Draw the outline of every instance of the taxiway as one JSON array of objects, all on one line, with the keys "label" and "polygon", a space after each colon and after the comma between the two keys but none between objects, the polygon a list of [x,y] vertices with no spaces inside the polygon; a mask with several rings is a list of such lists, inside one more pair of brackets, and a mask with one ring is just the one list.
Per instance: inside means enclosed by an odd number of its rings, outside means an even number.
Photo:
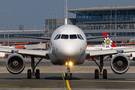
[{"label": "taxiway", "polygon": [[108,90],[117,89],[134,90],[135,88],[135,62],[133,61],[131,61],[131,65],[127,73],[122,75],[118,75],[113,73],[109,65],[110,65],[110,63],[109,61],[105,61],[105,67],[108,71],[108,79],[102,79],[101,75],[100,78],[101,79],[94,79],[94,70],[98,68],[94,62],[92,61],[86,61],[83,65],[73,66],[71,69],[72,74],[73,72],[73,79],[71,80],[65,80],[64,75],[64,74],[66,71],[66,67],[64,66],[55,66],[50,63],[50,61],[44,60],[41,62],[37,68],[40,69],[41,75],[41,79],[35,79],[35,77],[31,77],[34,79],[27,79],[27,73],[26,75],[27,69],[31,68],[30,65],[30,59],[26,59],[26,67],[22,74],[17,75],[13,75],[9,73],[6,69],[5,64],[5,60],[7,59],[1,59],[0,64],[0,90],[41,90]]}]

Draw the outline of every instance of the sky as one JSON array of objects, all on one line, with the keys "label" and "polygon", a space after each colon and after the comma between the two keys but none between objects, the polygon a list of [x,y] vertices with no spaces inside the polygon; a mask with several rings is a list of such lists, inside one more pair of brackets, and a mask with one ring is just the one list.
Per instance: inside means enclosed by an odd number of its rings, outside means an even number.
[{"label": "sky", "polygon": [[[8,28],[8,14],[9,16],[9,29],[12,30],[17,30],[19,29],[19,25],[24,25],[24,29],[26,30],[31,29],[42,30],[43,28],[43,24],[45,24],[45,19],[47,19],[49,14],[49,17],[51,20],[52,16],[52,10],[53,12],[53,18],[58,19],[63,19],[64,17],[64,1],[66,0],[0,0],[0,30],[4,30],[4,11],[2,10],[6,9],[6,10],[10,9],[9,13],[7,10],[5,13],[5,21],[6,31]],[[135,0],[68,0],[68,9],[88,8],[93,7],[103,7],[118,6],[135,6]],[[69,18],[75,18],[75,15],[70,13],[68,13]],[[48,12],[48,8],[52,8],[49,10],[49,13]],[[53,7],[54,9],[53,11],[52,9]]]}]

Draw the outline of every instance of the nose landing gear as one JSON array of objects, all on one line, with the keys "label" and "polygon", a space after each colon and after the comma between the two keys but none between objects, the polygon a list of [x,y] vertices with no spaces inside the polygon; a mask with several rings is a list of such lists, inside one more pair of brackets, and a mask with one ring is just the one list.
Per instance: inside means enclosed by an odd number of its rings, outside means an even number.
[{"label": "nose landing gear", "polygon": [[66,61],[67,71],[67,73],[65,73],[65,79],[70,79],[71,81],[72,77],[72,73],[70,73],[70,67],[72,66],[72,62],[67,63]]}]

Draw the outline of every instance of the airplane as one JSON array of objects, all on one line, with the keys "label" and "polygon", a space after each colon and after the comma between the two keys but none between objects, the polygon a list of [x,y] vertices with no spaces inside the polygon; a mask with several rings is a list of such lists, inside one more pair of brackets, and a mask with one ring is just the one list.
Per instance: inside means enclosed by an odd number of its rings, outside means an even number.
[{"label": "airplane", "polygon": [[[30,79],[34,76],[38,79],[40,78],[40,70],[35,67],[41,62],[43,58],[45,59],[49,59],[52,64],[55,65],[66,65],[67,67],[67,73],[65,73],[65,78],[68,79],[72,79],[72,74],[70,71],[71,66],[76,65],[82,64],[84,63],[86,59],[91,58],[96,56],[100,57],[100,62],[99,64],[95,61],[99,69],[95,69],[95,79],[99,79],[99,75],[103,75],[103,79],[107,79],[107,70],[103,68],[104,64],[103,60],[103,56],[110,55],[111,57],[114,53],[116,55],[112,57],[111,62],[111,67],[113,72],[117,74],[124,74],[129,68],[130,64],[129,60],[126,55],[122,54],[122,53],[131,52],[135,51],[135,48],[125,48],[118,50],[106,49],[108,50],[87,50],[87,40],[100,38],[102,37],[86,37],[84,33],[81,29],[76,26],[72,25],[69,25],[67,21],[67,0],[65,0],[66,4],[65,3],[66,8],[65,9],[66,15],[65,20],[65,24],[61,26],[54,31],[51,36],[51,38],[45,37],[28,37],[22,36],[20,37],[37,39],[50,40],[51,45],[49,50],[32,50],[14,49],[4,48],[0,48],[0,52],[6,52],[11,53],[10,57],[9,55],[6,61],[6,67],[9,72],[13,74],[19,74],[23,71],[25,67],[25,63],[24,59],[22,55],[26,55],[31,56],[31,68],[33,69],[28,69],[27,72],[27,78]],[[41,57],[40,58],[36,64],[35,62],[35,58],[37,57]]]}]

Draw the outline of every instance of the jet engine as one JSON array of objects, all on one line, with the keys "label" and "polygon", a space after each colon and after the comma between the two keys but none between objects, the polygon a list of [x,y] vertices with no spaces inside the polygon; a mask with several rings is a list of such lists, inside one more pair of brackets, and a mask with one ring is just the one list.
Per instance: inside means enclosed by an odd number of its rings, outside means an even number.
[{"label": "jet engine", "polygon": [[6,61],[6,67],[9,72],[13,74],[18,74],[22,72],[24,70],[25,66],[25,62],[23,57],[19,54],[12,54],[9,56],[8,57]]},{"label": "jet engine", "polygon": [[111,59],[111,69],[112,69],[114,73],[118,74],[122,74],[126,72],[129,68],[129,63],[130,65],[129,59],[127,58],[128,57],[123,54],[119,54],[121,53],[117,54]]}]

